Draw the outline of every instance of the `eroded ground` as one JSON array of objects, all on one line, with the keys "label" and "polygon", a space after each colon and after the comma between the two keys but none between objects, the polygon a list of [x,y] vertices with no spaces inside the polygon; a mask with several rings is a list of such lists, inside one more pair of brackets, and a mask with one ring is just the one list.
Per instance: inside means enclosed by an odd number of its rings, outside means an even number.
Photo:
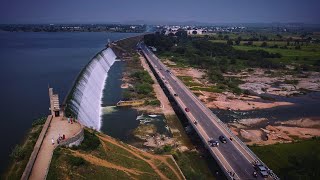
[{"label": "eroded ground", "polygon": [[[287,70],[272,70],[256,68],[252,69],[245,69],[238,73],[227,73],[223,74],[224,77],[237,78],[243,82],[239,87],[245,92],[238,95],[229,91],[218,92],[213,88],[215,84],[210,83],[207,77],[205,70],[178,65],[169,60],[162,60],[166,65],[170,67],[170,70],[184,82],[199,98],[209,108],[219,109],[233,111],[238,111],[260,110],[278,107],[296,105],[291,101],[286,101],[284,97],[289,98],[298,95],[302,96],[307,93],[314,91],[320,91],[320,72],[301,72],[297,73],[293,71],[291,67],[287,67]],[[269,122],[267,118],[243,119],[231,122],[228,124],[235,134],[242,139],[248,144],[257,144],[262,145],[283,142],[291,142],[297,139],[305,139],[320,135],[320,118],[316,117],[306,117],[302,119],[293,119],[286,121],[279,120],[275,122]]]}]

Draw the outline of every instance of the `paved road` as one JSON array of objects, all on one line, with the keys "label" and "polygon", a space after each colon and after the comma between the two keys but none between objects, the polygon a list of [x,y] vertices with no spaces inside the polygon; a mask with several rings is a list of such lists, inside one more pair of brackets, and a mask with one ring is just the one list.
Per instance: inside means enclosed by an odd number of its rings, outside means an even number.
[{"label": "paved road", "polygon": [[207,146],[212,154],[219,164],[223,166],[222,168],[226,174],[231,174],[231,176],[226,175],[230,180],[233,176],[234,179],[263,179],[261,176],[254,178],[252,174],[255,171],[252,163],[257,159],[248,153],[246,148],[241,143],[234,140],[230,141],[229,137],[234,136],[223,126],[225,126],[212,112],[212,111],[205,107],[193,93],[175,76],[166,70],[168,69],[145,45],[141,43],[140,48],[151,65],[164,82],[171,94],[176,94],[179,96],[174,96],[179,106],[184,110],[187,108],[191,111],[185,113],[190,122],[198,121],[197,125],[191,123],[195,128],[199,135],[206,144],[210,137],[217,141],[220,135],[224,135],[227,140],[226,144],[220,143],[220,147],[211,147]]}]

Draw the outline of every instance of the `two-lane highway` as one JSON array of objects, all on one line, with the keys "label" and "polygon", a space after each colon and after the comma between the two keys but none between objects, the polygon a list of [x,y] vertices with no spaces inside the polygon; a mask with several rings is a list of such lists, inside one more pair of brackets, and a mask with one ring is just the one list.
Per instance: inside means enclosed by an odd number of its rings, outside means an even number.
[{"label": "two-lane highway", "polygon": [[[196,96],[175,76],[165,66],[142,42],[139,46],[152,67],[165,84],[171,94],[177,94],[174,97],[178,104],[185,113],[187,117],[198,133],[213,155],[227,175],[228,179],[263,179],[261,176],[253,177],[253,173],[255,170],[253,164],[254,159],[247,154],[245,149],[234,140],[229,139],[232,135],[218,122],[215,115],[198,100]],[[219,136],[223,135],[227,139],[227,143],[220,143],[220,147],[209,147],[207,141],[211,138],[219,141]],[[185,108],[189,108],[189,112],[185,112]],[[194,121],[198,121],[195,125]]]}]

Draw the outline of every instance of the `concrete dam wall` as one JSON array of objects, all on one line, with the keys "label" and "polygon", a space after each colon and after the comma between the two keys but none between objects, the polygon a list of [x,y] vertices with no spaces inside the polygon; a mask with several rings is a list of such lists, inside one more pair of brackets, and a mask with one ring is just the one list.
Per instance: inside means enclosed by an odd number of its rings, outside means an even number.
[{"label": "concrete dam wall", "polygon": [[103,91],[110,67],[113,65],[116,60],[116,56],[112,49],[109,47],[96,54],[78,76],[78,77],[66,100],[65,106],[67,116],[73,116],[77,118],[81,124],[95,129],[100,131],[101,123],[101,108]]}]

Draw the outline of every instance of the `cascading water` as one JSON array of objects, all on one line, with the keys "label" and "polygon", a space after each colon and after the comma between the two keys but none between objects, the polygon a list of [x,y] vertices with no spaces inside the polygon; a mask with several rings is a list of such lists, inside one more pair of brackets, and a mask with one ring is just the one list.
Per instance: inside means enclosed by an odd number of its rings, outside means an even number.
[{"label": "cascading water", "polygon": [[101,103],[102,98],[103,90],[105,86],[105,82],[110,68],[116,60],[116,56],[111,48],[107,48],[98,53],[89,63],[79,76],[78,81],[75,83],[71,98],[70,108],[72,112],[76,115],[78,120],[85,126],[95,128],[93,129],[99,130],[101,126],[101,115],[102,111],[101,107],[102,101]]}]

